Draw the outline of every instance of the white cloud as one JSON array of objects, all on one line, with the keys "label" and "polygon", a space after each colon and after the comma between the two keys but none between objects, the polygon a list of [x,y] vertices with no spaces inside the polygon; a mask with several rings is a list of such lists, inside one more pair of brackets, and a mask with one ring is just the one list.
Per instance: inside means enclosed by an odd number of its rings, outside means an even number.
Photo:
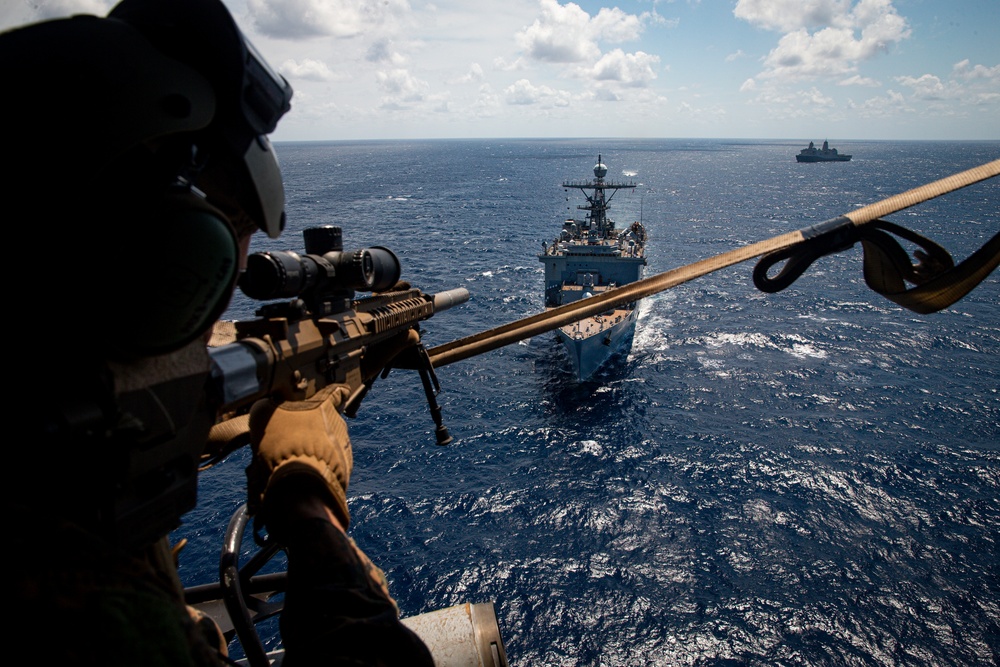
[{"label": "white cloud", "polygon": [[401,103],[410,103],[424,100],[428,87],[427,83],[413,76],[405,69],[398,68],[390,70],[382,70],[375,73],[377,84],[388,94],[388,98],[383,100],[383,106],[388,102]]},{"label": "white cloud", "polygon": [[636,40],[640,37],[643,29],[643,22],[641,17],[628,14],[616,7],[611,9],[602,8],[591,21],[591,27],[597,39],[613,43],[618,43]]},{"label": "white cloud", "polygon": [[493,64],[494,69],[501,71],[515,71],[527,69],[527,66],[523,58],[518,58],[511,62],[502,57],[498,57],[494,59]]},{"label": "white cloud", "polygon": [[859,104],[850,101],[848,107],[858,113],[862,118],[895,118],[901,113],[914,113],[914,109],[906,105],[905,97],[900,93],[891,89],[883,96],[870,98]]},{"label": "white cloud", "polygon": [[334,74],[325,63],[314,59],[306,59],[301,61],[287,60],[279,67],[279,71],[285,76],[290,79],[295,78],[295,79],[315,81],[331,81],[341,78]]},{"label": "white cloud", "polygon": [[618,8],[602,8],[594,18],[572,1],[562,6],[557,0],[540,0],[541,13],[530,26],[523,28],[515,37],[517,44],[529,57],[543,62],[566,63],[593,62],[601,56],[599,42],[620,43],[635,40],[641,36],[645,21],[653,20],[654,14],[629,15]]},{"label": "white cloud", "polygon": [[624,85],[640,87],[648,85],[652,80],[656,79],[655,67],[660,61],[659,57],[639,51],[628,55],[620,49],[614,49],[602,57],[592,68],[588,68],[588,73],[597,81],[614,81]]},{"label": "white cloud", "polygon": [[739,0],[733,12],[736,17],[762,28],[784,32],[791,32],[797,29],[841,24],[850,6],[850,0]]},{"label": "white cloud", "polygon": [[541,16],[516,36],[517,44],[531,57],[541,61],[564,63],[584,61],[597,48],[588,30],[590,16],[577,5],[572,2],[563,7],[555,0],[541,0]]},{"label": "white cloud", "polygon": [[835,101],[830,97],[824,94],[818,89],[814,87],[800,93],[803,103],[816,107],[832,107],[836,106]]},{"label": "white cloud", "polygon": [[996,83],[1000,83],[1000,64],[989,68],[982,65],[970,66],[970,61],[966,58],[953,66],[953,74],[958,77],[965,80],[975,80],[980,79]]},{"label": "white cloud", "polygon": [[941,100],[953,96],[956,91],[955,87],[944,84],[939,77],[931,74],[925,74],[919,77],[905,76],[895,77],[895,80],[902,85],[911,89],[914,96],[924,100]]},{"label": "white cloud", "polygon": [[270,37],[290,39],[327,36],[338,37],[354,37],[367,32],[374,26],[395,22],[397,16],[410,12],[409,2],[404,0],[306,0],[246,0],[248,18],[260,33]]},{"label": "white cloud", "polygon": [[777,45],[764,59],[766,68],[758,77],[785,80],[804,80],[846,76],[856,72],[859,64],[887,51],[891,46],[911,36],[911,31],[905,19],[896,12],[891,0],[861,0],[855,4],[850,0],[738,0],[734,15],[755,25],[784,33]]},{"label": "white cloud", "polygon": [[534,105],[557,106],[566,106],[570,103],[568,94],[545,85],[534,86],[528,79],[520,79],[504,90],[505,101],[511,105]]},{"label": "white cloud", "polygon": [[454,84],[477,83],[481,82],[485,80],[485,75],[481,66],[477,63],[472,63],[467,73],[460,77],[450,80],[449,83]]},{"label": "white cloud", "polygon": [[585,99],[593,101],[610,102],[618,102],[622,101],[622,97],[614,91],[607,87],[602,86],[588,90],[584,96]]},{"label": "white cloud", "polygon": [[877,81],[871,78],[854,75],[838,82],[838,85],[843,86],[849,86],[854,85],[868,87],[879,87],[881,84]]},{"label": "white cloud", "polygon": [[476,99],[473,103],[471,107],[472,114],[478,118],[491,118],[496,116],[500,112],[501,106],[501,101],[499,97],[489,84],[483,84],[480,88]]},{"label": "white cloud", "polygon": [[396,66],[402,66],[405,62],[405,58],[400,54],[392,49],[392,41],[386,36],[379,36],[372,41],[365,53],[365,60],[374,63],[387,63]]}]

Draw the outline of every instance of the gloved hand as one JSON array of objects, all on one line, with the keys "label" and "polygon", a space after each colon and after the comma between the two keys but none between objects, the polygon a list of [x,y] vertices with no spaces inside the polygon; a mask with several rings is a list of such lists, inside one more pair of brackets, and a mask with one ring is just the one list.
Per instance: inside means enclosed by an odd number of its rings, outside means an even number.
[{"label": "gloved hand", "polygon": [[260,515],[266,525],[268,521],[267,491],[292,476],[296,476],[295,484],[313,483],[326,500],[344,529],[348,527],[350,518],[347,504],[346,493],[353,466],[353,454],[345,422],[337,408],[348,398],[349,390],[346,385],[329,385],[307,400],[278,403],[269,399],[258,401],[251,409],[249,423],[254,459],[247,469],[249,510],[252,515]]}]

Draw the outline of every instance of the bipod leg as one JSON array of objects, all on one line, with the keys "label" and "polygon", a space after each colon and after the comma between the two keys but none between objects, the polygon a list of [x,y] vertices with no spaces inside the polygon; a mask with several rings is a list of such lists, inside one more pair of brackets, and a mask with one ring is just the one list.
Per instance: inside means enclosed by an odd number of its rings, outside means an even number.
[{"label": "bipod leg", "polygon": [[422,343],[417,345],[416,350],[419,361],[417,367],[424,389],[430,411],[436,425],[435,435],[437,444],[443,446],[453,441],[447,429],[443,424],[442,411],[436,400],[436,394],[440,392],[440,387],[428,354]]}]

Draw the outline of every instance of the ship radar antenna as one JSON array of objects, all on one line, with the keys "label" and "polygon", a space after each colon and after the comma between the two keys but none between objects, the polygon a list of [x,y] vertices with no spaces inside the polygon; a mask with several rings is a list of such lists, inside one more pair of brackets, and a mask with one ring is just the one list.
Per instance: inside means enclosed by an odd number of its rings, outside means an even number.
[{"label": "ship radar antenna", "polygon": [[594,167],[594,174],[597,179],[602,179],[606,176],[607,172],[607,167],[603,163],[601,154],[599,154],[597,163]]}]

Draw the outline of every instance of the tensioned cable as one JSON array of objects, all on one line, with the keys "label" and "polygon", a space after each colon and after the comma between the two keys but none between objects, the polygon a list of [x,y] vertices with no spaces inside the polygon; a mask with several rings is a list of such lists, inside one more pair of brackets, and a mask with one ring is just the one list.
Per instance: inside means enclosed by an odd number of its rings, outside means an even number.
[{"label": "tensioned cable", "polygon": [[783,250],[826,235],[834,235],[860,227],[885,216],[998,175],[1000,171],[1000,159],[982,165],[918,187],[855,210],[820,224],[767,239],[637,281],[612,290],[432,348],[427,351],[433,366],[438,367],[457,362],[555,329],[559,327],[666,290],[694,279],[753,258]]}]

